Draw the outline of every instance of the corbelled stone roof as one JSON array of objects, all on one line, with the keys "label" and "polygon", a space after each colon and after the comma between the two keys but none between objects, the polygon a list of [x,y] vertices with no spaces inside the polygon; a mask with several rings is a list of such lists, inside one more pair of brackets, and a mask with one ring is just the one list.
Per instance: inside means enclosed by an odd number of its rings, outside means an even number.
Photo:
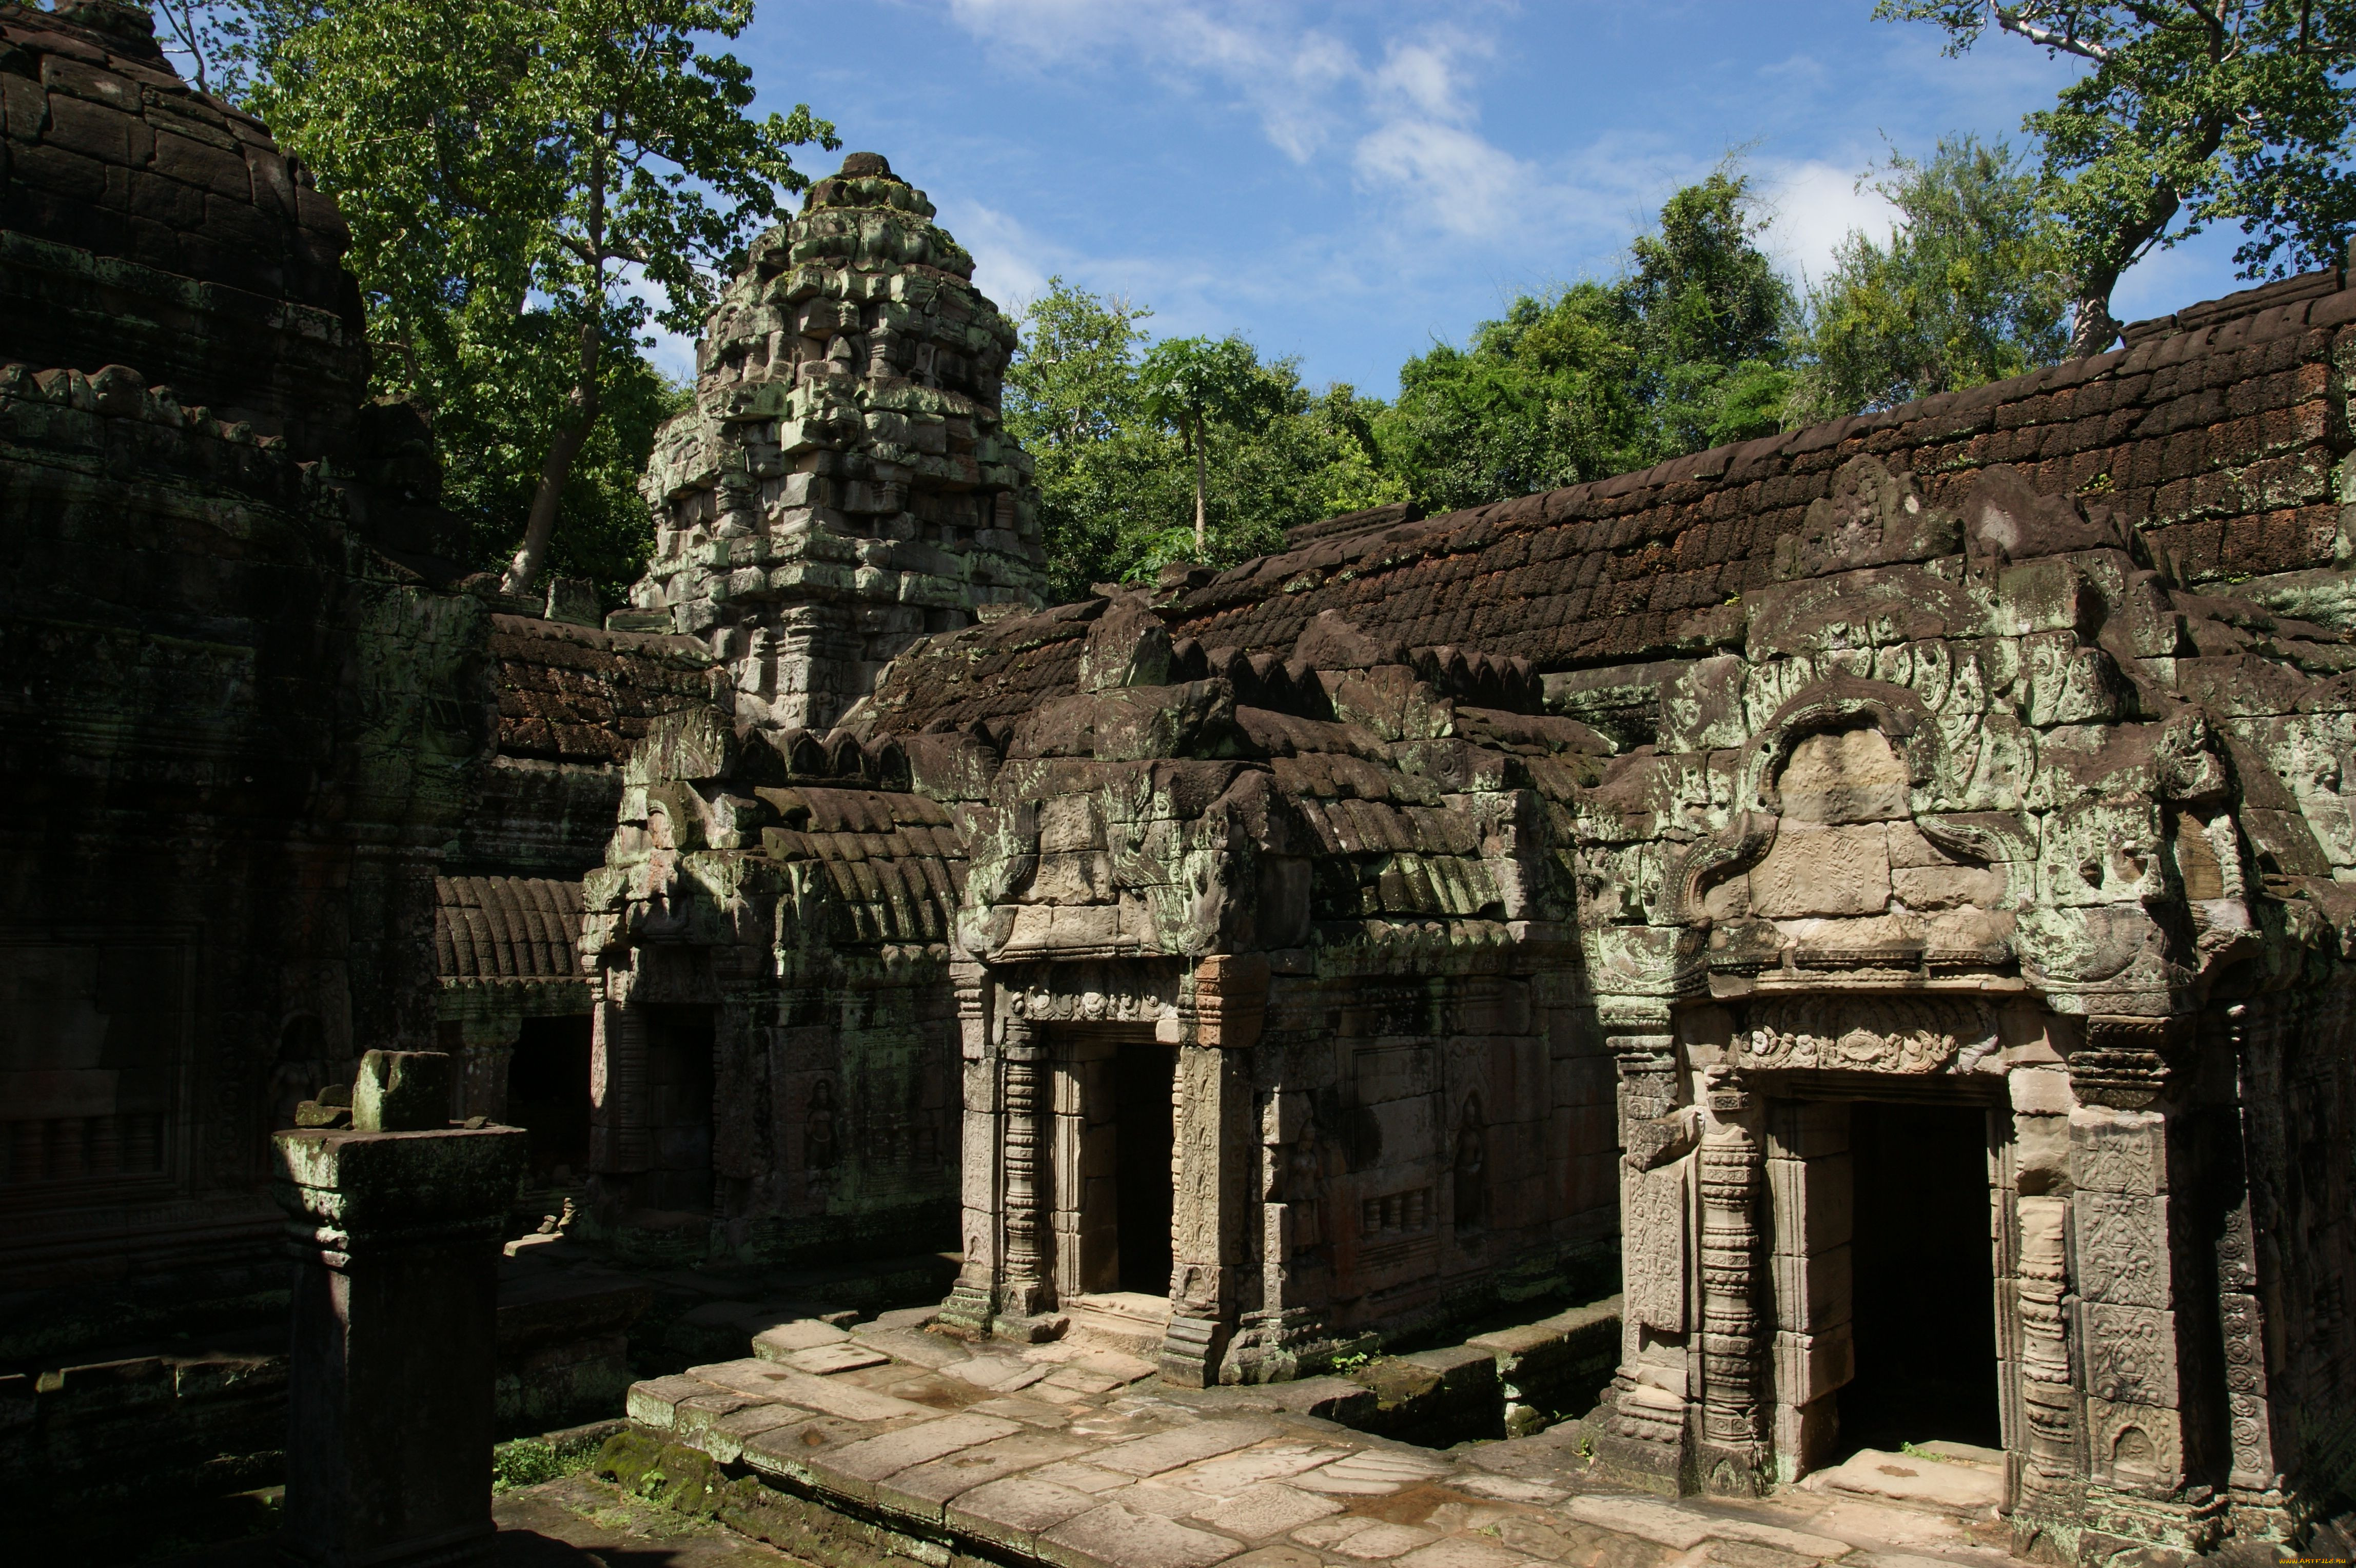
[{"label": "corbelled stone roof", "polygon": [[[2334,335],[2356,319],[2356,294],[2331,271],[2289,279],[2129,328],[2130,347],[1997,383],[1675,460],[1635,473],[1420,521],[1365,514],[1348,529],[1222,572],[1172,570],[1157,606],[1174,639],[1280,661],[1320,611],[1338,610],[1368,635],[1415,649],[1462,646],[1550,672],[1740,647],[1747,626],[1741,596],[1775,581],[1778,542],[1798,534],[1840,465],[1862,454],[1914,475],[1927,504],[1951,507],[1989,466],[2012,465],[2040,494],[2079,495],[2134,532],[2179,584],[2298,573],[2331,564],[2340,521],[2329,376]],[[1079,645],[1099,600],[931,637],[892,666],[869,707],[875,726],[905,733],[1012,715],[1072,688]]]},{"label": "corbelled stone roof", "polygon": [[712,659],[696,639],[665,635],[608,631],[519,616],[494,615],[489,648],[498,666],[500,751],[503,756],[576,763],[620,764],[655,717],[712,698]]},{"label": "corbelled stone roof", "polygon": [[466,981],[579,980],[581,973],[577,940],[583,908],[583,890],[578,881],[489,876],[435,877],[437,901],[434,938],[438,973],[444,983]]}]

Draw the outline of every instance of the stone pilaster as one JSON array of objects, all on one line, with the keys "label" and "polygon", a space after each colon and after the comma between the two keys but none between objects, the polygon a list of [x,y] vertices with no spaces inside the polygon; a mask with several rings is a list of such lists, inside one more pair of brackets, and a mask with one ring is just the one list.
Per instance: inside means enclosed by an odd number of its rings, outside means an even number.
[{"label": "stone pilaster", "polygon": [[2243,1177],[2239,1198],[2225,1214],[2214,1244],[2231,1461],[2228,1482],[2237,1530],[2286,1536],[2284,1478],[2277,1458],[2268,1399],[2266,1319],[2256,1241],[2258,1231],[2250,1176],[2254,1165],[2275,1151],[2253,1145],[2269,1138],[2280,1088],[2268,1069],[2279,1058],[2274,1036],[2281,1023],[2246,1004],[2227,1009],[2224,1034],[2238,1071],[2243,1123],[2238,1151]]},{"label": "stone pilaster", "polygon": [[959,1036],[961,1095],[960,1195],[962,1257],[959,1274],[942,1309],[943,1321],[974,1333],[987,1332],[997,1312],[999,1273],[1002,1257],[1002,1233],[999,1223],[1001,1167],[1002,1085],[989,1036],[989,1008],[995,990],[980,964],[959,959],[949,965]]},{"label": "stone pilaster", "polygon": [[1774,1304],[1774,1450],[1776,1480],[1787,1482],[1831,1458],[1837,1428],[1837,1393],[1854,1376],[1850,1251],[1854,1217],[1853,1176],[1849,1153],[1849,1109],[1846,1104],[1787,1101],[1772,1105],[1766,1171],[1773,1214],[1770,1258]]},{"label": "stone pilaster", "polygon": [[[2178,1299],[2172,1218],[2171,1144],[2181,1134],[2172,1112],[2083,1103],[2104,1086],[2077,1082],[2073,1058],[2073,1089],[2083,1104],[2072,1113],[2072,1252],[2079,1364],[2083,1372],[2083,1527],[2104,1534],[2197,1551],[2214,1543],[2221,1528],[2222,1498],[2211,1507],[2182,1500],[2190,1473],[2187,1452],[2187,1363],[2196,1352],[2185,1343],[2185,1327],[2201,1316],[2200,1305]],[[2150,1102],[2159,1095],[2158,1087],[2126,1097]]]},{"label": "stone pilaster", "polygon": [[1616,1060],[1620,1122],[1623,1295],[1622,1360],[1610,1392],[1614,1416],[1598,1440],[1598,1461],[1614,1478],[1652,1490],[1676,1493],[1687,1475],[1692,1378],[1687,1344],[1690,1329],[1692,1112],[1678,1115],[1677,1044],[1665,1000],[1610,998],[1600,1004],[1606,1047]]},{"label": "stone pilaster", "polygon": [[1215,1381],[1239,1313],[1244,1234],[1258,1154],[1247,1053],[1258,1043],[1264,1022],[1269,981],[1268,962],[1258,956],[1214,955],[1198,962],[1179,1005],[1182,1042],[1176,1084],[1172,1314],[1161,1357],[1164,1376],[1197,1388]]}]

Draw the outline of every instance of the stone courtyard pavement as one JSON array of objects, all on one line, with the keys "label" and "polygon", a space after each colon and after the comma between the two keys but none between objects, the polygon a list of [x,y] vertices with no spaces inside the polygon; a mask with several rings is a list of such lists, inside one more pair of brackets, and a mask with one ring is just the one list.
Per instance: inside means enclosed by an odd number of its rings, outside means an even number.
[{"label": "stone courtyard pavement", "polygon": [[1609,1488],[1586,1476],[1584,1426],[1565,1422],[1533,1436],[1434,1451],[1374,1437],[1312,1413],[1364,1389],[1338,1377],[1252,1389],[1188,1390],[1166,1385],[1134,1344],[1078,1330],[1047,1345],[971,1344],[925,1330],[930,1311],[896,1312],[846,1331],[814,1320],[783,1324],[759,1336],[754,1356],[635,1385],[628,1404],[642,1442],[685,1444],[782,1494],[817,1500],[879,1530],[903,1554],[938,1565],[951,1550],[1076,1568],[1353,1568],[1393,1561],[1409,1568],[1509,1568],[1541,1563],[1595,1568],[1918,1568],[2009,1563],[2008,1529],[1994,1514],[2001,1470],[1989,1452],[1934,1443],[1901,1455],[1865,1453],[1840,1468],[1756,1503],[1663,1498]]}]

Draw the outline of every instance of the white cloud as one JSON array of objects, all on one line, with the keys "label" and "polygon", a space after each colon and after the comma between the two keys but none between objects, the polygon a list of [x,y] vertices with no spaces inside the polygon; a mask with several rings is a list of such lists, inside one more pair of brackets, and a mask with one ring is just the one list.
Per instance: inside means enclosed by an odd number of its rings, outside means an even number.
[{"label": "white cloud", "polygon": [[1327,30],[1299,25],[1288,5],[1153,0],[1112,4],[1100,0],[946,0],[951,17],[978,39],[1036,68],[1115,61],[1126,68],[1144,67],[1173,89],[1200,91],[1206,85],[1221,86],[1258,116],[1269,141],[1293,161],[1305,162],[1322,149],[1337,126],[1327,95],[1361,71],[1355,51]]},{"label": "white cloud", "polygon": [[1001,308],[1012,312],[1045,292],[1049,278],[1068,257],[1008,213],[970,199],[952,199],[942,208],[941,221],[975,258],[974,284]]},{"label": "white cloud", "polygon": [[1861,230],[1878,241],[1885,241],[1900,213],[1894,205],[1868,185],[1860,188],[1858,175],[1869,159],[1861,156],[1853,166],[1818,160],[1792,163],[1765,162],[1757,166],[1754,188],[1773,217],[1762,237],[1762,247],[1792,274],[1796,281],[1823,278],[1830,269],[1835,247],[1853,231]]}]

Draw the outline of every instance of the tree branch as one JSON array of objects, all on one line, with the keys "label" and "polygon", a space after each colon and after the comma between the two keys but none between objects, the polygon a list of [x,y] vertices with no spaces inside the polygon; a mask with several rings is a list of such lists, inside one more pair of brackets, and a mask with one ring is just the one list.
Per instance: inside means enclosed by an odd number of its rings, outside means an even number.
[{"label": "tree branch", "polygon": [[2001,30],[2011,32],[2037,45],[2061,50],[2100,63],[2107,63],[2113,57],[2112,51],[2102,45],[2076,38],[2074,27],[2068,27],[2058,32],[2030,21],[2019,11],[2008,11],[2000,6],[1992,6],[1992,12]]}]

